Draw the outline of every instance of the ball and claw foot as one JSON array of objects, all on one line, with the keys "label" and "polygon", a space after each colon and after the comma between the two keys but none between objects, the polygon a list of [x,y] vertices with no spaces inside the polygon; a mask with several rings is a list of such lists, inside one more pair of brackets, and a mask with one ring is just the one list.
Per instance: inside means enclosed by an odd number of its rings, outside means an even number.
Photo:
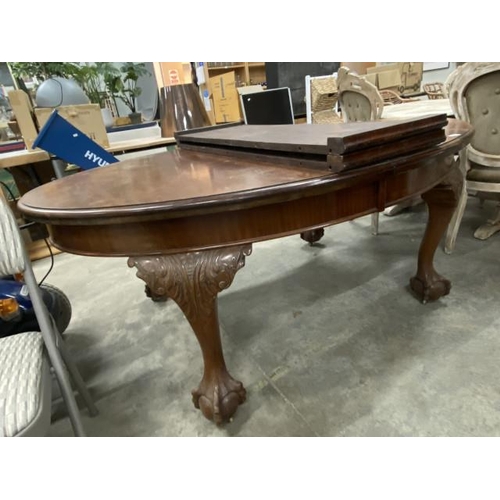
[{"label": "ball and claw foot", "polygon": [[417,276],[411,278],[410,283],[411,288],[415,294],[423,304],[428,302],[437,300],[441,297],[449,294],[451,289],[451,282],[437,273],[432,276],[428,277],[424,280]]},{"label": "ball and claw foot", "polygon": [[152,300],[154,302],[165,302],[169,299],[167,295],[158,295],[153,293],[151,289],[147,284],[145,287],[145,292],[146,296]]},{"label": "ball and claw foot", "polygon": [[246,400],[246,391],[241,382],[235,380],[226,372],[220,375],[214,380],[208,381],[202,380],[199,387],[192,392],[194,406],[202,411],[203,415],[208,419],[213,421],[218,425],[229,422],[239,406]]},{"label": "ball and claw foot", "polygon": [[307,241],[310,245],[311,246],[318,241],[324,236],[324,231],[323,227],[318,229],[310,230],[304,232],[300,234],[301,239]]}]

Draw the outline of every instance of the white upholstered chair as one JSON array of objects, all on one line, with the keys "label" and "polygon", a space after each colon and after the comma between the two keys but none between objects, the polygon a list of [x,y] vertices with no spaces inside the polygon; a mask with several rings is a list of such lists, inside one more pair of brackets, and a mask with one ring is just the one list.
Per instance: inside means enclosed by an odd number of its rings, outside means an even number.
[{"label": "white upholstered chair", "polygon": [[[369,82],[346,67],[339,67],[337,83],[338,89],[338,97],[344,122],[363,121],[370,121],[380,119],[382,115],[384,105],[384,101],[376,86]],[[371,223],[373,235],[378,234],[379,218],[379,213],[377,212],[372,215]]]},{"label": "white upholstered chair", "polygon": [[[490,197],[497,200],[500,198],[500,62],[470,62],[458,67],[446,82],[450,103],[456,117],[472,124],[474,128],[474,135],[469,145],[460,152],[460,165],[465,178],[465,182],[459,203],[448,229],[445,244],[445,252],[451,253],[455,245],[456,239],[467,201],[468,191],[475,191],[483,197]],[[500,230],[500,203],[493,217],[474,232],[474,237],[481,240],[485,240]]]},{"label": "white upholstered chair", "polygon": [[67,370],[71,376],[91,415],[97,414],[97,410],[55,324],[45,305],[18,227],[13,214],[3,196],[0,196],[0,275],[23,273],[27,290],[33,305],[41,332],[25,332],[0,339],[0,436],[42,436],[46,434],[51,420],[51,383],[50,366],[54,371],[66,404],[75,435],[84,436],[85,434]]}]

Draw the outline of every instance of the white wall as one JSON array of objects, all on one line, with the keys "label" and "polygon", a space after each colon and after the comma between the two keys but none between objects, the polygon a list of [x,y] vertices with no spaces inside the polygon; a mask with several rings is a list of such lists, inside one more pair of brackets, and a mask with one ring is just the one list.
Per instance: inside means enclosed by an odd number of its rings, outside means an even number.
[{"label": "white wall", "polygon": [[448,69],[441,69],[429,71],[423,71],[422,85],[426,83],[440,82],[443,83],[445,82],[447,78],[457,67],[456,62],[450,62]]}]

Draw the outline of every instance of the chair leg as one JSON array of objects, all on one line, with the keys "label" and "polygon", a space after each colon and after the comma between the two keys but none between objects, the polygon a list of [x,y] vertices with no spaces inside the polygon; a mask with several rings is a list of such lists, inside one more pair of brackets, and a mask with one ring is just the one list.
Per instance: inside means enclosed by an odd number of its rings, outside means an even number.
[{"label": "chair leg", "polygon": [[70,380],[60,353],[56,345],[54,331],[50,315],[43,301],[41,293],[36,281],[29,257],[24,247],[24,258],[25,264],[24,277],[39,325],[48,355],[55,372],[74,432],[75,436],[82,437],[86,436],[74,394],[71,385]]},{"label": "chair leg", "polygon": [[464,182],[460,196],[460,198],[457,206],[450,222],[446,233],[444,250],[446,254],[451,254],[455,246],[456,240],[467,202],[468,193],[467,192],[466,183]]},{"label": "chair leg", "polygon": [[78,390],[88,409],[90,416],[95,416],[98,414],[98,410],[94,403],[77,367],[70,355],[66,345],[63,339],[58,331],[52,317],[52,322],[56,338],[56,343],[59,349],[62,358]]},{"label": "chair leg", "polygon": [[373,235],[378,235],[379,223],[379,214],[380,213],[376,212],[372,214],[371,219],[371,231]]},{"label": "chair leg", "polygon": [[489,219],[486,224],[484,224],[477,229],[474,233],[474,237],[481,240],[485,240],[500,230],[500,205],[498,205],[495,214],[492,219]]}]

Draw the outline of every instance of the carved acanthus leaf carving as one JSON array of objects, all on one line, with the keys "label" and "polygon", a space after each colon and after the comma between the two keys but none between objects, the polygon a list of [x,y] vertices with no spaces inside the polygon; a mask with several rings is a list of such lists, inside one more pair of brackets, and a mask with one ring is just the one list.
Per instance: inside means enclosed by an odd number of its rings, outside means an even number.
[{"label": "carved acanthus leaf carving", "polygon": [[252,245],[236,246],[179,254],[155,256],[131,257],[127,260],[129,267],[137,267],[137,277],[144,280],[154,294],[160,296],[167,296],[175,300],[189,319],[202,314],[208,314],[212,307],[212,303],[219,292],[230,286],[237,271],[245,265],[245,256],[251,255]]}]

